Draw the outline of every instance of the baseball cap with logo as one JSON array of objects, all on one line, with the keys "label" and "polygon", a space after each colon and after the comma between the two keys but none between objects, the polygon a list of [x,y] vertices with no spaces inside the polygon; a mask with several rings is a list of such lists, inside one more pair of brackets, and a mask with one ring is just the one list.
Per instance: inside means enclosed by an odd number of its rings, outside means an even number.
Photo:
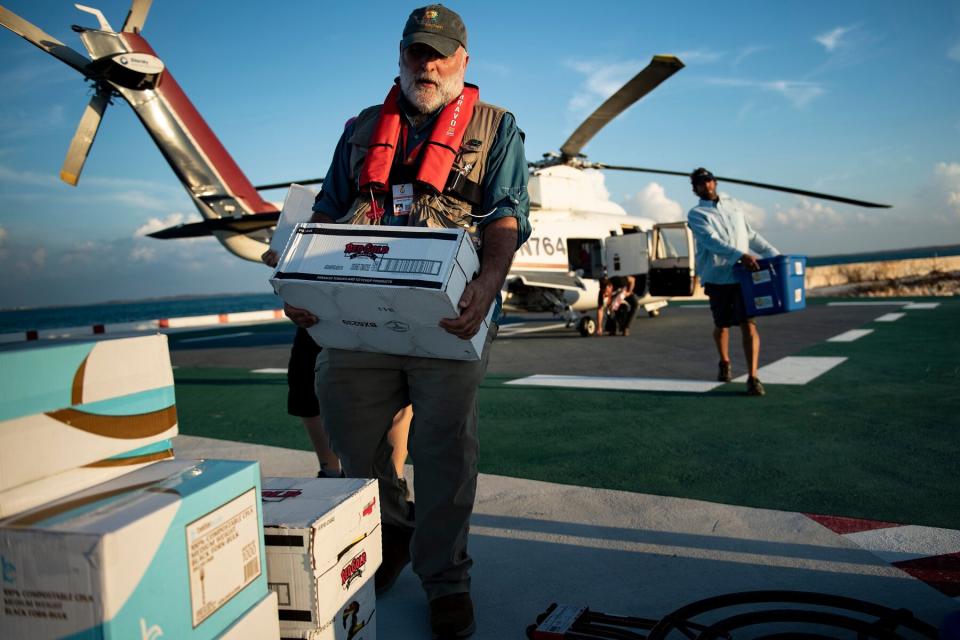
[{"label": "baseball cap with logo", "polygon": [[459,46],[467,47],[467,33],[466,28],[460,16],[452,10],[440,4],[433,4],[414,10],[410,15],[405,26],[401,43],[401,50],[415,43],[421,43],[431,47],[445,57],[453,55]]},{"label": "baseball cap with logo", "polygon": [[693,171],[690,176],[691,182],[694,186],[705,183],[711,180],[715,180],[715,178],[711,172],[704,168],[700,167]]}]

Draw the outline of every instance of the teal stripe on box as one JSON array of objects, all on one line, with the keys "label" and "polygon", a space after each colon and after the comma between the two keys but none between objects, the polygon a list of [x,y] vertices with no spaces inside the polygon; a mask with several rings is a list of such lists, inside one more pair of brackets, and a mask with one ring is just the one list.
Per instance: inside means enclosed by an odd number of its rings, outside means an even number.
[{"label": "teal stripe on box", "polygon": [[0,396],[0,421],[61,409],[71,405],[73,380],[79,367],[92,350],[94,343],[83,343],[46,348],[33,348],[14,351],[0,352],[0,389],[4,390]]},{"label": "teal stripe on box", "polygon": [[172,440],[166,439],[161,441],[107,458],[109,460],[121,460],[168,451],[172,449]]},{"label": "teal stripe on box", "polygon": [[74,408],[85,413],[107,416],[122,416],[143,414],[165,409],[175,404],[175,394],[173,385],[95,402],[75,405]]}]

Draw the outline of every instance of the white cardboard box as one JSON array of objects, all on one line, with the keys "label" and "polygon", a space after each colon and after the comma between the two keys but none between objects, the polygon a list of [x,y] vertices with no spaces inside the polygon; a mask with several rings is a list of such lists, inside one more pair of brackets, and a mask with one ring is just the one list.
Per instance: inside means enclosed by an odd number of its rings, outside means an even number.
[{"label": "white cardboard box", "polygon": [[439,319],[458,317],[457,305],[466,286],[479,271],[479,260],[471,238],[464,229],[454,229],[301,223],[296,228],[271,279],[275,292],[289,305],[310,310],[320,321],[308,331],[317,344],[327,347],[403,355],[465,360],[479,360],[494,308],[492,304],[479,332],[470,340],[459,339],[438,326]]},{"label": "white cardboard box", "polygon": [[170,439],[178,433],[173,380],[166,335],[139,337],[33,347],[0,352],[0,468],[0,491]]},{"label": "white cardboard box", "polygon": [[285,637],[307,637],[309,633],[326,632],[336,618],[372,578],[382,559],[379,499],[377,482],[369,479],[268,478],[263,480],[264,523],[269,587],[278,594],[281,635]]},{"label": "white cardboard box", "polygon": [[286,632],[281,640],[376,640],[376,598],[374,581],[370,580],[364,584],[356,594],[342,605],[332,619],[323,624],[320,628],[308,631]]},{"label": "white cardboard box", "polygon": [[283,252],[291,237],[296,224],[300,222],[308,222],[312,215],[312,209],[317,193],[313,189],[297,184],[291,184],[287,193],[278,222],[271,237],[270,248],[279,255]]},{"label": "white cardboard box", "polygon": [[277,594],[271,591],[256,605],[249,610],[216,640],[280,640],[277,612]]},{"label": "white cardboard box", "polygon": [[8,489],[0,492],[0,518],[5,518],[115,478],[161,460],[173,459],[174,455],[170,439],[152,445],[104,460],[71,469]]},{"label": "white cardboard box", "polygon": [[3,582],[0,627],[8,638],[90,637],[105,640],[160,637],[187,640],[213,640],[267,595],[265,556],[262,539],[259,464],[252,462],[207,460],[203,461],[161,461],[102,484],[0,522],[0,549]]}]

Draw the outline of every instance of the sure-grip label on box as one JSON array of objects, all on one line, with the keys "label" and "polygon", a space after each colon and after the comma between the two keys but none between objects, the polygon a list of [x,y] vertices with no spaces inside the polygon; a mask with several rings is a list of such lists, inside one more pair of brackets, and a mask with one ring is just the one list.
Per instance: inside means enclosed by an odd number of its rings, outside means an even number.
[{"label": "sure-grip label on box", "polygon": [[192,618],[193,626],[197,626],[261,574],[261,553],[255,488],[250,490],[186,526],[188,553]]}]

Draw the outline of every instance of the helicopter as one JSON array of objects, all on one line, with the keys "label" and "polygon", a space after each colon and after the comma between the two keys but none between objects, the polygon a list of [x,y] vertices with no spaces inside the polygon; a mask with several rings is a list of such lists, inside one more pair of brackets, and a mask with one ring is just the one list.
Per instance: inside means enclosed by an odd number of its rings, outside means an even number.
[{"label": "helicopter", "polygon": [[[592,112],[558,149],[529,164],[530,220],[534,233],[518,251],[504,286],[504,309],[524,311],[550,311],[586,336],[593,333],[601,278],[623,275],[635,276],[640,308],[655,318],[671,298],[692,296],[695,288],[694,242],[685,222],[658,223],[650,218],[631,216],[608,196],[602,172],[611,170],[683,176],[689,172],[588,162],[582,148],[608,123],[685,66],[673,55],[654,55],[651,62]],[[0,5],[0,24],[80,73],[95,88],[67,152],[60,176],[64,182],[76,186],[107,107],[117,96],[128,102],[189,195],[204,220],[162,229],[148,235],[162,240],[213,235],[231,254],[257,263],[269,244],[281,213],[276,205],[264,199],[259,192],[296,185],[322,184],[322,178],[255,185],[244,174],[141,33],[153,0],[134,0],[118,32],[98,9],[76,4],[76,8],[97,18],[98,29],[73,25],[90,58],[83,55],[31,23]],[[718,176],[716,180],[865,207],[883,207],[887,205],[765,183]]]}]

